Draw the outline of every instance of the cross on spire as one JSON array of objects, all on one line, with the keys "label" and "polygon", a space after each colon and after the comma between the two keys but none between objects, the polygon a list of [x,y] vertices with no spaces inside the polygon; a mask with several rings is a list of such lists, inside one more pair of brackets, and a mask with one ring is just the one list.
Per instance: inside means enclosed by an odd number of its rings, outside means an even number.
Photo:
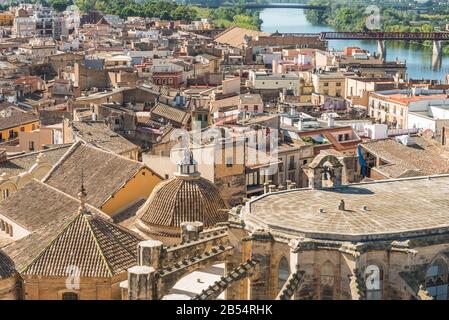
[{"label": "cross on spire", "polygon": [[87,213],[87,210],[85,205],[86,201],[87,194],[84,185],[84,179],[83,168],[81,168],[81,182],[80,189],[78,194],[78,198],[80,202],[80,206],[78,212],[83,214]]}]

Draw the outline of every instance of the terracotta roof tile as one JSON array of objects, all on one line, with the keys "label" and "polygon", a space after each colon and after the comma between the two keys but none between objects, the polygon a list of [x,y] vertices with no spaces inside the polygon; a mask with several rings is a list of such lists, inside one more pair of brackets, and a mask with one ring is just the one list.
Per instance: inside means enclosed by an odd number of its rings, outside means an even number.
[{"label": "terracotta roof tile", "polygon": [[220,222],[227,221],[227,217],[219,209],[226,209],[227,205],[221,197],[217,188],[211,182],[204,178],[192,179],[182,179],[174,177],[157,185],[146,202],[138,212],[139,219],[143,222],[149,225],[155,225],[174,228],[179,228],[182,222],[187,221],[199,221],[203,222],[205,227],[212,226]]},{"label": "terracotta roof tile", "polygon": [[0,279],[4,279],[12,277],[16,273],[14,268],[14,264],[10,258],[2,251],[0,249]]},{"label": "terracotta roof tile", "polygon": [[57,234],[51,239],[39,255],[26,267],[22,273],[26,275],[67,276],[69,266],[79,267],[80,277],[112,277],[126,271],[130,267],[137,263],[137,245],[142,239],[135,234],[98,217],[87,214],[79,214],[74,218]]},{"label": "terracotta roof tile", "polygon": [[64,145],[53,148],[25,154],[8,158],[6,161],[0,162],[0,174],[6,172],[10,176],[14,176],[19,174],[28,170],[35,164],[39,154],[43,154],[44,160],[47,164],[53,165],[66,153],[71,145]]},{"label": "terracotta roof tile", "polygon": [[83,171],[84,180],[84,184],[87,194],[87,203],[88,203],[98,208],[126,182],[134,176],[141,168],[146,167],[142,163],[105,151],[81,142],[77,142],[55,166],[42,181],[72,196],[77,197],[77,193],[81,182],[81,171]]},{"label": "terracotta roof tile", "polygon": [[157,117],[162,117],[171,121],[182,124],[186,123],[189,118],[190,115],[186,112],[180,109],[176,108],[160,103],[159,103],[153,108],[154,109],[150,112]]},{"label": "terracotta roof tile", "polygon": [[427,150],[419,149],[412,147],[406,146],[392,139],[387,139],[369,142],[362,144],[362,147],[369,152],[379,157],[389,163],[387,164],[376,167],[377,170],[392,178],[411,176],[414,171],[418,175],[427,175],[449,173],[449,160],[435,153]]},{"label": "terracotta roof tile", "polygon": [[110,129],[104,123],[96,122],[87,122],[73,121],[71,123],[72,129],[77,136],[78,136],[83,140],[95,146],[104,150],[119,154],[133,150],[138,149],[138,146],[132,143],[117,133]]},{"label": "terracotta roof tile", "polygon": [[246,36],[256,37],[257,36],[268,36],[271,34],[267,33],[233,26],[227,29],[215,37],[214,41],[220,43],[227,44],[233,47],[240,47],[244,44]]},{"label": "terracotta roof tile", "polygon": [[0,117],[0,130],[3,130],[30,123],[39,121],[39,116],[35,114],[30,113],[16,112],[18,113],[14,113],[12,116],[6,117]]},{"label": "terracotta roof tile", "polygon": [[[0,203],[0,214],[5,216],[12,220],[30,232],[37,230],[46,226],[53,221],[62,220],[66,220],[76,214],[79,206],[79,202],[77,198],[72,197],[58,190],[35,179],[33,179],[6,199]],[[90,210],[100,214],[104,214],[93,207],[88,206]]]}]

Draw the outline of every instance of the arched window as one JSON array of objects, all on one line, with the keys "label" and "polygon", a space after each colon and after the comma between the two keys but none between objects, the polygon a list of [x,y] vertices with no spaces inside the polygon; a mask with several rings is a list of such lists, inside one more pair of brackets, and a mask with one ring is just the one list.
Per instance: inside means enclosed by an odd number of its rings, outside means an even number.
[{"label": "arched window", "polygon": [[443,261],[437,260],[427,269],[425,280],[426,285],[426,289],[432,297],[436,300],[448,300],[448,272],[447,265]]},{"label": "arched window", "polygon": [[78,300],[78,294],[74,292],[64,292],[62,296],[62,300]]},{"label": "arched window", "polygon": [[383,272],[378,266],[374,265],[369,265],[365,270],[365,276],[366,296],[366,300],[382,300],[383,296]]},{"label": "arched window", "polygon": [[322,265],[320,275],[320,299],[323,300],[332,300],[334,297],[334,270],[333,266],[330,262],[326,262]]},{"label": "arched window", "polygon": [[281,290],[288,278],[290,274],[290,269],[289,264],[286,258],[284,257],[282,257],[279,262],[278,271],[278,290]]}]

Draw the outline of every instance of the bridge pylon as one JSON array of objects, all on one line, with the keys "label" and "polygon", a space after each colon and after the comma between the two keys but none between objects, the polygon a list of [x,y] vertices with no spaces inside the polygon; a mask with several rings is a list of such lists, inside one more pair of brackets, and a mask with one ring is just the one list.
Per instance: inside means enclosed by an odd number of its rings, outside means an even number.
[{"label": "bridge pylon", "polygon": [[440,40],[434,40],[433,43],[433,55],[436,56],[441,56],[442,54],[442,41]]},{"label": "bridge pylon", "polygon": [[382,59],[386,59],[387,53],[387,49],[386,45],[385,40],[377,40],[377,51],[380,55]]},{"label": "bridge pylon", "polygon": [[440,69],[442,65],[442,41],[440,40],[434,40],[433,42],[432,61],[432,66],[435,71],[441,70]]}]

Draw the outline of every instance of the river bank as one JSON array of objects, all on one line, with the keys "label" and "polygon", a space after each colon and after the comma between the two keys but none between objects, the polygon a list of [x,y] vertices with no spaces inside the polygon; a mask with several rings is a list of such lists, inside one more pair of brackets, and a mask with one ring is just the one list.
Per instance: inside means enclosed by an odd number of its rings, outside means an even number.
[{"label": "river bank", "polygon": [[207,18],[211,20],[218,28],[227,28],[232,26],[236,26],[252,30],[260,30],[262,22],[259,17],[259,11],[255,11],[251,13],[249,13],[237,7],[233,8],[226,7],[222,7],[217,9],[213,9],[201,7],[193,6],[192,8],[195,10],[198,18]]}]

